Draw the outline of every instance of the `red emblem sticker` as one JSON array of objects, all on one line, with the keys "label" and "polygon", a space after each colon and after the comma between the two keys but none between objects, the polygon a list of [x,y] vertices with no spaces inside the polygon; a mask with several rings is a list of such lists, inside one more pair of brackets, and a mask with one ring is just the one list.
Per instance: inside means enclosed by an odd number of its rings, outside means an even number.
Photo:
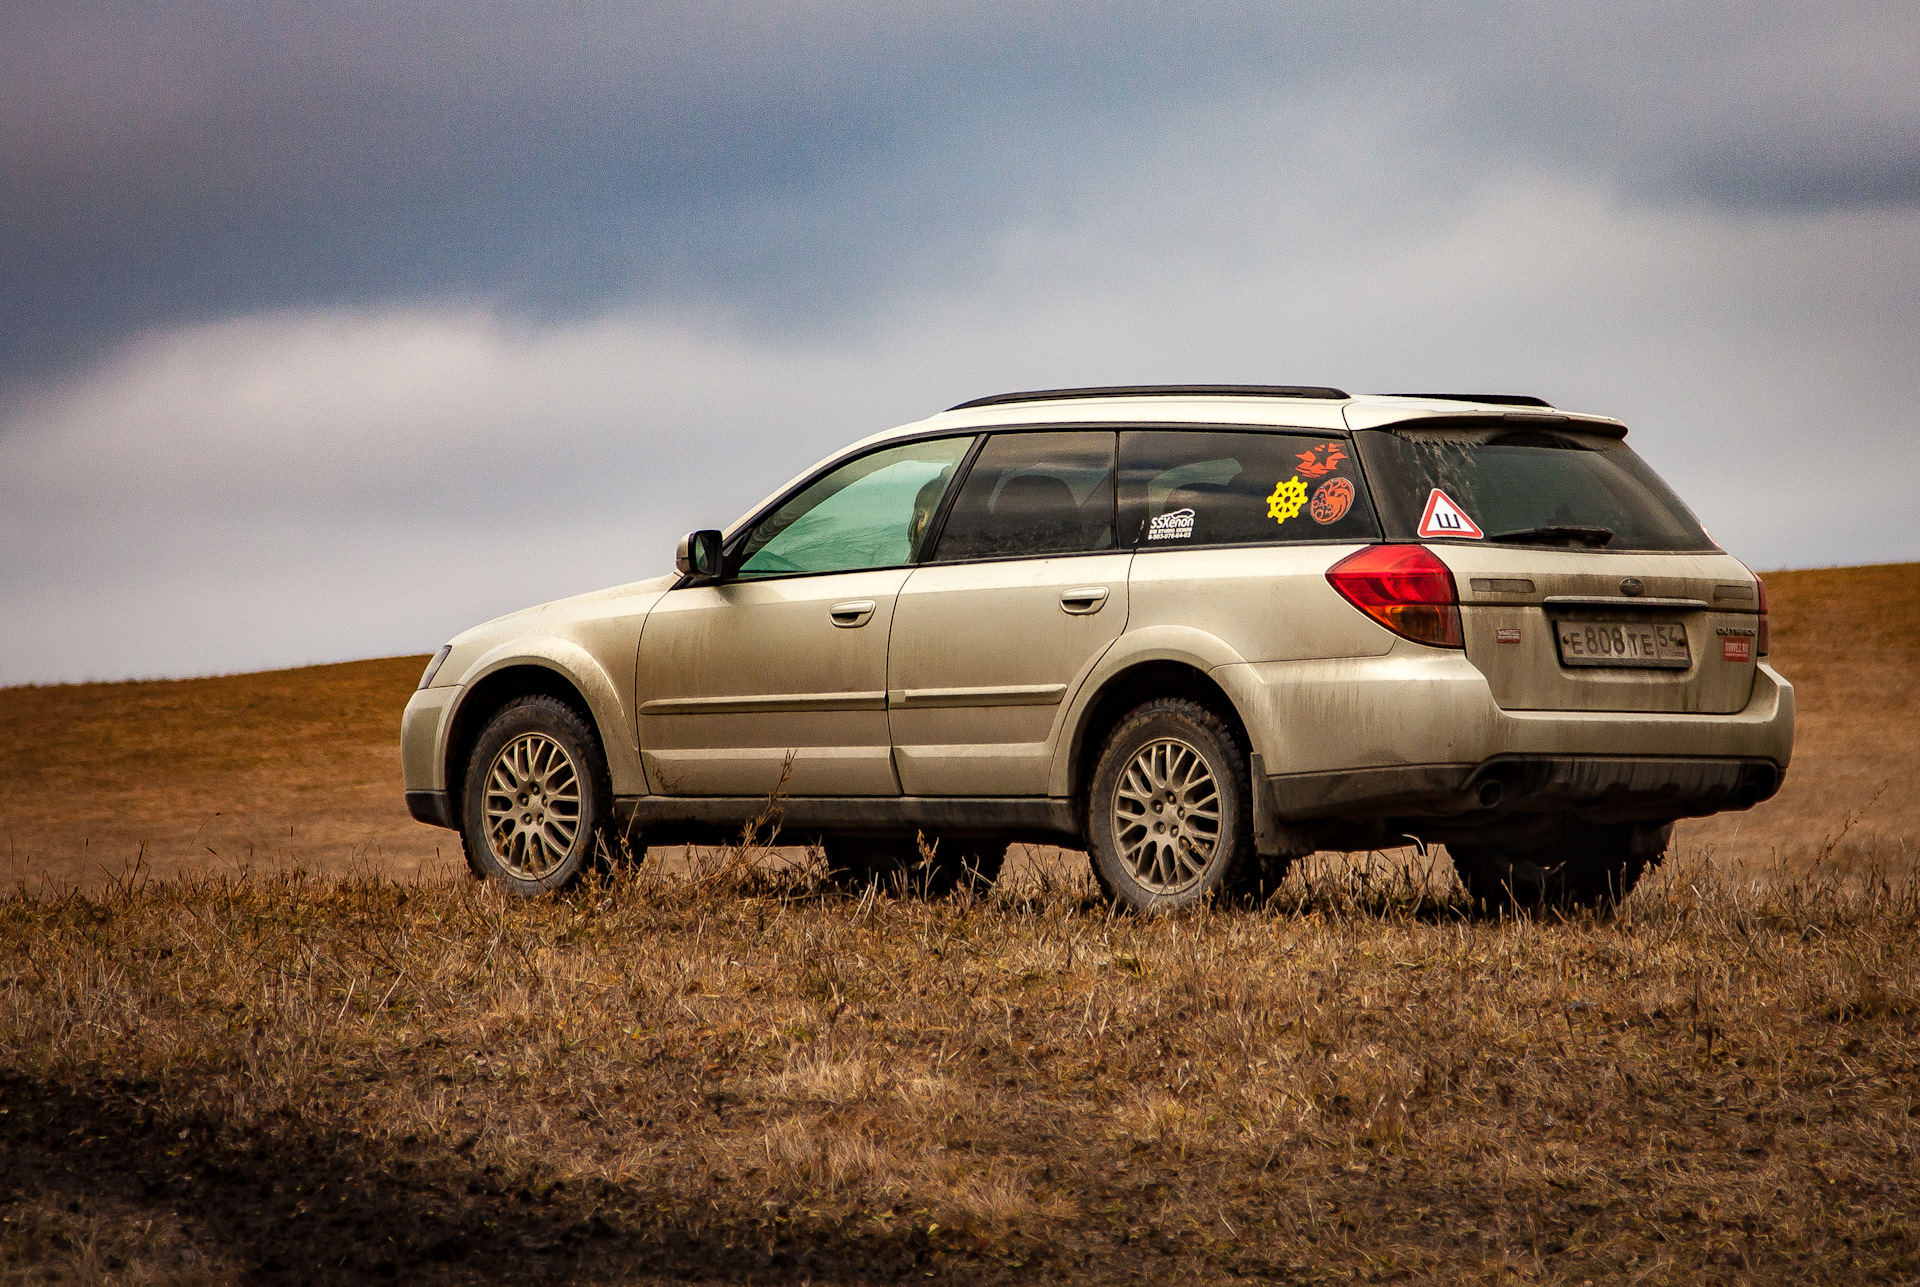
[{"label": "red emblem sticker", "polygon": [[1485,534],[1452,499],[1437,487],[1431,490],[1418,530],[1420,537],[1459,537],[1480,540]]},{"label": "red emblem sticker", "polygon": [[1497,642],[1503,644],[1519,644],[1522,638],[1521,631],[1518,627],[1501,627],[1496,630]]},{"label": "red emblem sticker", "polygon": [[1727,662],[1744,663],[1752,661],[1753,640],[1746,637],[1727,636],[1722,638],[1723,660]]},{"label": "red emblem sticker", "polygon": [[1354,499],[1355,490],[1351,480],[1341,477],[1326,480],[1314,492],[1309,505],[1309,514],[1314,521],[1323,525],[1337,522],[1347,514]]},{"label": "red emblem sticker", "polygon": [[1297,454],[1299,462],[1296,472],[1300,475],[1310,478],[1320,477],[1336,469],[1347,457],[1340,444],[1330,442],[1316,445],[1308,451]]}]

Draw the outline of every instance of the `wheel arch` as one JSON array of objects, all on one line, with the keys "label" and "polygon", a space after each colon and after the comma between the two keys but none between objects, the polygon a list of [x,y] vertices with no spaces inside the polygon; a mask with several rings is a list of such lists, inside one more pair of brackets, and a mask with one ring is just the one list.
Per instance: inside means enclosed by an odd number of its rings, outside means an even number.
[{"label": "wheel arch", "polygon": [[1226,722],[1245,754],[1253,750],[1247,724],[1228,692],[1190,657],[1139,657],[1103,680],[1083,705],[1067,749],[1066,793],[1077,800],[1092,777],[1099,752],[1109,732],[1132,710],[1147,701],[1163,697],[1186,698],[1214,712]]},{"label": "wheel arch", "polygon": [[625,778],[638,773],[638,755],[618,737],[610,736],[609,720],[616,730],[626,713],[609,678],[591,658],[582,654],[585,664],[568,667],[559,657],[523,653],[491,659],[476,668],[477,676],[463,680],[461,697],[448,718],[443,750],[443,770],[454,818],[461,815],[465,762],[487,721],[505,704],[519,697],[541,695],[553,697],[578,713],[593,732],[606,759],[615,794],[621,793]]}]

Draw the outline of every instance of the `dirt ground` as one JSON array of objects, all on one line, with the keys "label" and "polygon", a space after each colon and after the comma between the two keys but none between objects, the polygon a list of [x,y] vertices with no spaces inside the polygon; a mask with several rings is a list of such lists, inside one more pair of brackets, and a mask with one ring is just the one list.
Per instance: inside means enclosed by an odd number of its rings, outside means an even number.
[{"label": "dirt ground", "polygon": [[[402,657],[216,678],[0,688],[0,880],[39,887],[94,887],[140,858],[155,877],[188,872],[301,869],[317,875],[378,874],[399,878],[446,876],[464,870],[453,834],[411,821],[402,800],[397,742],[398,718],[426,658]],[[1709,847],[1716,863],[1748,870],[1825,861],[1853,869],[1910,870],[1920,839],[1920,563],[1772,573],[1773,662],[1796,686],[1799,718],[1795,761],[1781,795],[1754,810],[1682,825],[1682,846]],[[1016,855],[1010,877],[1031,880],[1040,870],[1071,871],[1079,857],[1039,849]]]}]

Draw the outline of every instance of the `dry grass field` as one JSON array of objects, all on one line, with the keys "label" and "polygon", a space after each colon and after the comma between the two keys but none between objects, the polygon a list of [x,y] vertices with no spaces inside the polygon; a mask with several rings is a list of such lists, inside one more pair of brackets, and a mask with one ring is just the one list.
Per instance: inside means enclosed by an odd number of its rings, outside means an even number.
[{"label": "dry grass field", "polygon": [[1509,922],[1470,914],[1439,855],[1317,856],[1265,907],[1143,920],[1109,915],[1071,854],[1032,852],[987,901],[928,901],[903,890],[840,894],[821,882],[817,855],[752,847],[649,858],[565,899],[517,905],[465,880],[444,833],[410,823],[400,805],[393,734],[418,658],[194,681],[0,690],[0,800],[14,893],[0,899],[0,1281],[89,1283],[1112,1280],[1635,1283],[1920,1281],[1920,889],[1915,872],[1920,565],[1774,575],[1776,659],[1801,694],[1800,749],[1785,792],[1757,810],[1690,826],[1675,857],[1611,917]]},{"label": "dry grass field", "polygon": [[[152,875],[301,869],[316,875],[454,876],[464,869],[451,834],[411,821],[400,795],[398,717],[426,659],[405,657],[211,679],[0,688],[0,883],[45,889],[94,888],[141,857]],[[1762,869],[1784,856],[1802,864],[1820,855],[1860,867],[1910,865],[1920,838],[1920,570],[1920,563],[1768,574],[1774,606],[1774,662],[1796,685],[1799,721],[1795,762],[1781,795],[1752,812],[1682,826],[1681,844],[1712,847],[1717,863]],[[1040,854],[1040,865],[1059,865],[1058,855]]]}]

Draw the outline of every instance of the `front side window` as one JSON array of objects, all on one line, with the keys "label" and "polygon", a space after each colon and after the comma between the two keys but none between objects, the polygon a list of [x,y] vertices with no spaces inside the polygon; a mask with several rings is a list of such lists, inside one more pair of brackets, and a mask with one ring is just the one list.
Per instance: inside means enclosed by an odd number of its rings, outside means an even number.
[{"label": "front side window", "polygon": [[1114,467],[1116,434],[1108,430],[994,434],[973,463],[946,521],[934,557],[940,562],[1098,551],[1114,548]]},{"label": "front side window", "polygon": [[1213,545],[1378,540],[1379,528],[1350,442],[1343,437],[1248,431],[1145,430],[1120,435],[1120,531],[1123,543],[1143,551]]},{"label": "front side window", "polygon": [[785,502],[758,523],[742,549],[736,575],[748,578],[851,571],[904,565],[916,560],[939,502],[973,439],[963,437],[916,442],[871,453],[828,473]]},{"label": "front side window", "polygon": [[[1394,539],[1428,539],[1452,535],[1494,542],[1650,551],[1707,551],[1717,548],[1687,507],[1638,455],[1621,440],[1600,433],[1504,428],[1385,429],[1357,434],[1388,530]],[[1434,517],[1442,505],[1453,512],[1451,531]]]}]

